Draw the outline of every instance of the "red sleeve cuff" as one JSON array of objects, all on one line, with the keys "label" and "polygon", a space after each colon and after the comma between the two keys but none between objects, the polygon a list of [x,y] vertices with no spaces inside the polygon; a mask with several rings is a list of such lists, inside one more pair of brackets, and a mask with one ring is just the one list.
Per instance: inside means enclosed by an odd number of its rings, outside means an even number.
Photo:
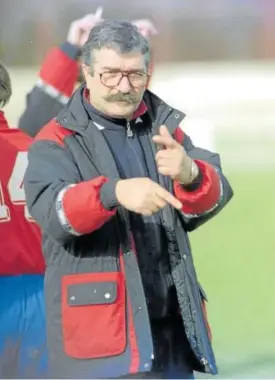
[{"label": "red sleeve cuff", "polygon": [[221,188],[220,179],[214,167],[207,163],[203,161],[195,160],[201,172],[203,177],[202,182],[200,186],[197,190],[190,192],[186,191],[181,184],[176,181],[174,183],[174,192],[177,199],[181,201],[183,205],[182,210],[185,214],[201,214],[211,210],[217,203],[219,201],[220,197]]},{"label": "red sleeve cuff", "polygon": [[75,84],[77,80],[79,72],[79,67],[78,62],[67,55],[62,50],[58,48],[54,48],[49,52],[44,61],[41,68],[40,73],[40,77],[46,84],[51,86],[55,88],[61,94],[70,97],[74,90]]},{"label": "red sleeve cuff", "polygon": [[82,182],[68,189],[64,195],[63,202],[63,210],[70,225],[79,234],[86,234],[98,229],[112,217],[116,213],[116,209],[110,210],[106,210],[103,205],[100,198],[100,190],[103,184],[107,182],[107,178],[101,176],[89,181]]}]

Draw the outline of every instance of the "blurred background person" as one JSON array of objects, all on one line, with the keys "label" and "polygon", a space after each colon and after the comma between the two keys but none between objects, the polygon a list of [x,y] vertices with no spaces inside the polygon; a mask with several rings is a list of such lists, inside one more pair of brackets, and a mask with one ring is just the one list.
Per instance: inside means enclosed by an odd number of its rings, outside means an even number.
[{"label": "blurred background person", "polygon": [[35,378],[46,375],[47,365],[47,352],[46,347],[43,286],[45,265],[41,250],[41,236],[39,228],[33,220],[27,210],[23,185],[23,180],[27,164],[27,152],[32,139],[19,130],[10,128],[2,109],[8,102],[12,94],[10,77],[4,66],[0,63],[0,194],[0,292],[2,296],[0,303],[0,378]]}]

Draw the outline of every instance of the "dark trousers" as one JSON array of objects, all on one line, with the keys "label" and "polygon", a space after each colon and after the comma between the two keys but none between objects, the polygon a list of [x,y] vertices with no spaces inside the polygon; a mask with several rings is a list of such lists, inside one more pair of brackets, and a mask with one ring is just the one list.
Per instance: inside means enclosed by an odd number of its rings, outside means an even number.
[{"label": "dark trousers", "polygon": [[194,366],[194,356],[191,350],[185,334],[183,324],[180,317],[176,317],[158,321],[153,321],[151,322],[155,356],[152,369],[151,371],[132,375],[130,374],[122,377],[122,378],[159,379],[194,379],[194,374],[193,370]]},{"label": "dark trousers", "polygon": [[185,374],[182,370],[178,373],[175,368],[175,371],[167,372],[153,372],[155,371],[144,373],[139,373],[132,375],[127,375],[119,378],[128,379],[194,379],[194,373],[189,371]]}]

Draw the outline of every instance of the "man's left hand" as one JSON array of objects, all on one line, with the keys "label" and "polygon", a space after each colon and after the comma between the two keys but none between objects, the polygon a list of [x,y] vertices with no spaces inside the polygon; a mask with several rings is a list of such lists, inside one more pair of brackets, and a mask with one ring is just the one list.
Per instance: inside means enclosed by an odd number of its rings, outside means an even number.
[{"label": "man's left hand", "polygon": [[163,175],[170,176],[174,180],[176,180],[183,184],[188,185],[194,180],[198,173],[198,169],[195,165],[195,175],[192,169],[193,161],[187,154],[183,146],[178,143],[169,132],[166,126],[162,125],[159,130],[159,135],[155,135],[152,140],[161,147],[157,153],[155,158],[157,164],[158,172]]}]

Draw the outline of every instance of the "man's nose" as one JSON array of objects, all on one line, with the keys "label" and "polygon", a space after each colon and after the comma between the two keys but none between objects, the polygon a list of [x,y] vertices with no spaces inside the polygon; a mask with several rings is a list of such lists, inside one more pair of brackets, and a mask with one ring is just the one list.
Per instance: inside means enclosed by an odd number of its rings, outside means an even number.
[{"label": "man's nose", "polygon": [[119,92],[125,93],[129,93],[131,89],[131,87],[128,77],[124,76],[121,80],[119,84],[118,89],[121,91]]}]

